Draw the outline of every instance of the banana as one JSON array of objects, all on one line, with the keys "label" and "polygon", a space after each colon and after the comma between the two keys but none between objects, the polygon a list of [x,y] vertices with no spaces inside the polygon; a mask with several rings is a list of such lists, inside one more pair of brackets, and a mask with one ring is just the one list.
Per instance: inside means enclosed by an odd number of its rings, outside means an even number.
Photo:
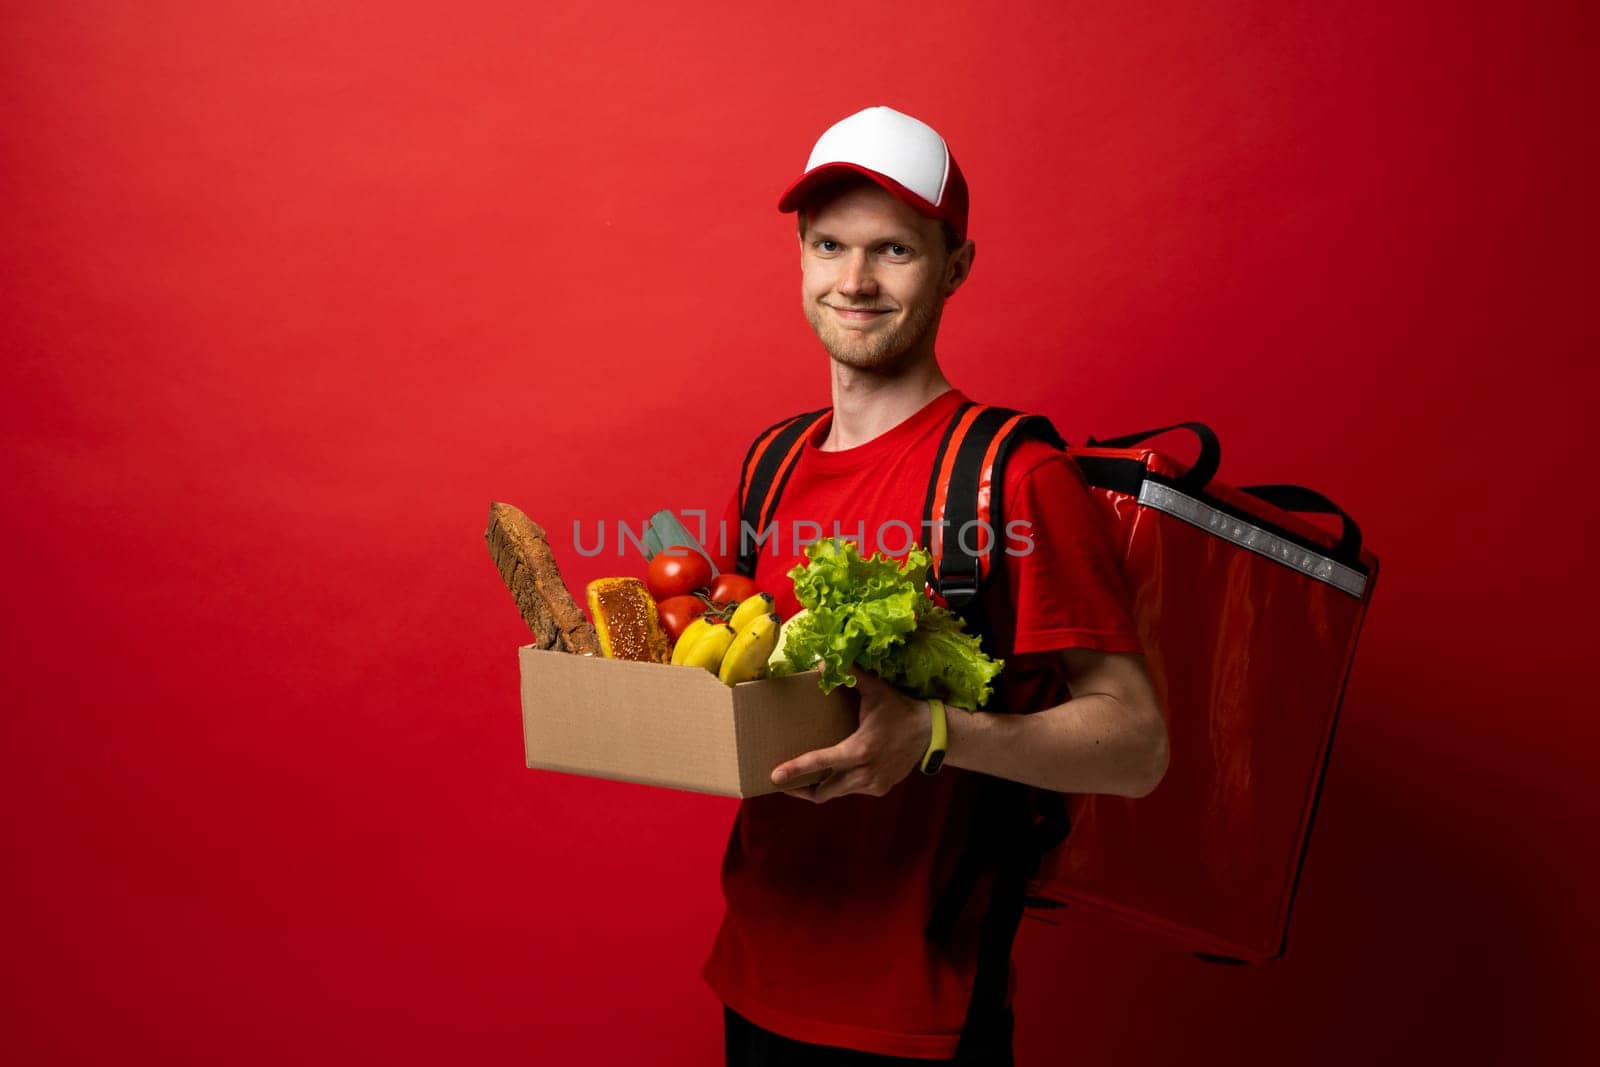
[{"label": "banana", "polygon": [[708,626],[696,639],[682,661],[682,665],[703,668],[716,675],[726,653],[734,641],[736,636],[732,628],[726,624]]},{"label": "banana", "polygon": [[770,593],[761,592],[752,595],[741,602],[728,621],[736,632],[741,632],[754,620],[771,613],[773,609],[773,597]]},{"label": "banana", "polygon": [[698,638],[711,623],[703,615],[694,619],[685,629],[674,645],[671,657],[671,663],[675,665],[682,665],[693,645]]},{"label": "banana", "polygon": [[780,619],[774,611],[750,621],[737,635],[723,657],[719,672],[720,680],[730,686],[760,678],[766,673],[769,658],[776,646],[780,630]]}]

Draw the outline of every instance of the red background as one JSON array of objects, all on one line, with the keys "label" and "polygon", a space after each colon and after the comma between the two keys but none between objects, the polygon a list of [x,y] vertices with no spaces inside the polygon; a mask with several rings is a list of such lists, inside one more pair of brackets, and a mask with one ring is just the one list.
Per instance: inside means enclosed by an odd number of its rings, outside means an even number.
[{"label": "red background", "polygon": [[1594,701],[1589,686],[1596,511],[1585,449],[1595,388],[1594,241],[1585,24],[1548,4],[949,5],[624,7],[463,1],[452,4],[8,4],[0,79],[6,640],[4,645],[5,1053],[16,1062],[720,1063],[719,1008],[697,977],[722,907],[715,879],[734,801],[523,770],[514,653],[526,635],[481,541],[488,501],[514,501],[552,530],[572,587],[639,562],[571,551],[572,522],[639,520],[660,507],[720,509],[752,432],[827,399],[825,360],[801,317],[791,221],[772,206],[824,126],[861,106],[886,102],[930,120],[950,138],[973,185],[977,265],[940,338],[947,373],[973,396],[1046,412],[1074,442],[1199,417],[1221,433],[1226,481],[1307,483],[1343,503],[1360,520],[1384,571],[1353,673],[1284,962],[1229,970],[1080,918],[1022,931],[1019,1063],[1286,1063],[1550,1063],[1591,1005]]}]

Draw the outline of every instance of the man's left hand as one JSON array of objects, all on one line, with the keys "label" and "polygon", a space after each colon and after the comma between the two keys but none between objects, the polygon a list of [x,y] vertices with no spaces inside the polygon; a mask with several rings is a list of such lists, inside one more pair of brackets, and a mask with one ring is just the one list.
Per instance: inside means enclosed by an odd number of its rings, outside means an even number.
[{"label": "man's left hand", "polygon": [[772,777],[775,784],[816,771],[829,771],[824,780],[807,787],[784,790],[787,794],[820,803],[853,792],[882,797],[920,764],[931,738],[931,715],[927,703],[908,696],[870,672],[854,667],[851,672],[860,696],[858,729],[835,746],[806,753],[775,768]]}]

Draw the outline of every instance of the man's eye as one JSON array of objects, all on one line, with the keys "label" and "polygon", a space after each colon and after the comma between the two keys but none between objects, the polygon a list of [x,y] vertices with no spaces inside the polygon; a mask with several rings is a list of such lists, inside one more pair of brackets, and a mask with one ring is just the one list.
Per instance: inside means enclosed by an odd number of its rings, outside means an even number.
[{"label": "man's eye", "polygon": [[902,258],[909,255],[910,251],[906,246],[895,244],[886,245],[886,250],[893,256]]},{"label": "man's eye", "polygon": [[827,252],[836,251],[838,247],[837,242],[827,239],[822,239],[817,242],[817,247],[820,251]]}]

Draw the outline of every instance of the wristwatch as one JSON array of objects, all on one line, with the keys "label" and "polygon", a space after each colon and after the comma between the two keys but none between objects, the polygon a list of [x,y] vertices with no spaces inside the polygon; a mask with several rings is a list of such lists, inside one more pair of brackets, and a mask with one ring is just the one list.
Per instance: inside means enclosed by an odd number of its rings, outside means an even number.
[{"label": "wristwatch", "polygon": [[934,698],[928,700],[932,725],[932,731],[929,746],[921,762],[921,772],[927,775],[933,775],[941,768],[948,746],[948,732],[945,708],[941,700]]}]

